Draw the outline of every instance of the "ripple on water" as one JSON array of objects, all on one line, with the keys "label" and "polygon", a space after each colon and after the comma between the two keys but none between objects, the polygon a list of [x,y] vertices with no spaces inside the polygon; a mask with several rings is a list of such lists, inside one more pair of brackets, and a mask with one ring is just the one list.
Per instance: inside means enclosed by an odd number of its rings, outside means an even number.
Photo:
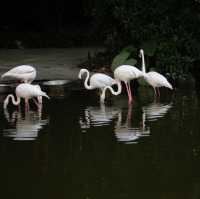
[{"label": "ripple on water", "polygon": [[17,141],[28,141],[37,139],[39,131],[46,125],[48,124],[49,120],[48,118],[44,119],[42,119],[40,113],[39,113],[36,111],[30,111],[25,114],[23,117],[21,113],[16,111],[17,112],[13,112],[10,116],[8,112],[5,113],[6,118],[8,122],[8,127],[4,129],[3,130],[3,136],[11,139]]}]

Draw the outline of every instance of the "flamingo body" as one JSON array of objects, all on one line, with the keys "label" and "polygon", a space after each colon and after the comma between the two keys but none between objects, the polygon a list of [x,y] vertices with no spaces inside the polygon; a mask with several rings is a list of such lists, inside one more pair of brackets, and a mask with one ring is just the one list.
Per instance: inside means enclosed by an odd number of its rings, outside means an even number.
[{"label": "flamingo body", "polygon": [[111,85],[115,84],[115,80],[109,76],[101,73],[97,73],[93,75],[92,75],[90,79],[90,84],[93,88],[93,89],[97,88],[102,89],[107,86],[111,86]]},{"label": "flamingo body", "polygon": [[145,63],[144,56],[144,52],[142,48],[140,51],[140,55],[142,58],[142,70],[144,78],[147,82],[150,85],[154,88],[155,96],[157,95],[156,90],[157,87],[158,89],[158,94],[160,97],[159,87],[166,87],[172,90],[173,88],[172,86],[164,76],[157,72],[153,71],[146,73]]},{"label": "flamingo body", "polygon": [[29,99],[34,97],[43,96],[47,97],[46,93],[42,91],[41,90],[41,89],[39,85],[32,85],[27,83],[24,83],[20,84],[17,86],[15,91],[17,96],[22,98],[26,98]]},{"label": "flamingo body", "polygon": [[[28,109],[29,109],[29,107],[28,100],[32,98],[37,97],[40,104],[42,102],[41,97],[43,96],[47,98],[49,98],[49,97],[46,93],[42,91],[39,85],[34,85],[26,83],[21,83],[23,84],[19,84],[16,88],[15,91],[17,98],[17,100],[16,101],[13,95],[8,95],[4,101],[4,108],[6,108],[9,102],[10,97],[11,98],[14,105],[19,105],[21,100],[21,98],[25,99],[25,102]],[[36,103],[38,102],[35,102],[38,107],[40,105]]]},{"label": "flamingo body", "polygon": [[137,68],[133,66],[129,65],[122,65],[118,67],[117,67],[114,72],[114,76],[116,80],[117,79],[121,81],[124,81],[126,83],[130,82],[132,80],[143,76],[143,73]]},{"label": "flamingo body", "polygon": [[[116,81],[111,77],[105,74],[101,73],[97,73],[93,74],[90,78],[90,81],[89,78],[89,71],[86,69],[81,69],[79,73],[79,78],[81,79],[83,74],[86,73],[87,75],[85,80],[84,83],[85,88],[89,90],[98,89],[100,89],[101,93],[104,93],[103,92],[104,88],[107,86],[113,86],[111,85],[116,84]],[[104,98],[102,98],[102,94],[101,94],[100,99],[100,100],[103,104],[104,101]]]},{"label": "flamingo body", "polygon": [[[136,79],[143,76],[142,70],[141,72],[138,68],[137,68],[133,66],[129,65],[122,65],[118,67],[117,67],[114,72],[114,76],[117,81],[123,81],[125,83],[127,91],[128,97],[128,99],[129,105],[132,101],[132,95],[130,85],[130,81],[134,79]],[[110,87],[110,91],[111,91],[113,95],[115,93],[116,94],[114,91],[113,93]],[[119,93],[118,91],[117,94]]]},{"label": "flamingo body", "polygon": [[152,71],[150,72],[149,72],[145,74],[144,73],[144,78],[151,86],[155,88],[158,87],[166,87],[170,89],[173,89],[172,86],[167,80],[164,76],[157,72]]},{"label": "flamingo body", "polygon": [[1,78],[5,78],[8,77],[16,79],[26,83],[31,83],[36,77],[36,69],[33,67],[29,65],[22,65],[15,67],[10,70],[2,75]]}]

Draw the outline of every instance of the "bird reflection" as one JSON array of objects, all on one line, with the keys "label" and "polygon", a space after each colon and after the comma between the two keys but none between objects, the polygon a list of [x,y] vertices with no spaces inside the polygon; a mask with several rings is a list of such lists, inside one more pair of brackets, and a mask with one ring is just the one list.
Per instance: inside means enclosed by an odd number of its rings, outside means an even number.
[{"label": "bird reflection", "polygon": [[143,107],[143,113],[144,113],[147,120],[151,121],[155,121],[159,119],[160,118],[164,117],[169,110],[170,108],[171,110],[172,104],[172,103],[167,104],[154,102],[155,103],[152,103],[148,105]]},{"label": "bird reflection", "polygon": [[[164,104],[155,102],[148,105],[141,107],[142,111],[134,113],[134,110],[131,103],[127,106],[126,102],[122,107],[117,107],[121,105],[119,104],[114,106],[108,107],[103,104],[97,107],[90,106],[85,109],[83,115],[81,115],[79,120],[80,126],[83,132],[92,127],[96,127],[101,126],[110,125],[113,120],[114,122],[114,131],[117,141],[122,142],[126,144],[138,143],[139,139],[146,136],[150,136],[150,128],[148,125],[147,121],[154,121],[159,119],[165,116],[168,111],[172,106],[172,103]],[[134,119],[134,114],[137,114],[135,118]]]},{"label": "bird reflection", "polygon": [[87,129],[91,127],[92,126],[102,126],[109,125],[113,120],[113,119],[117,117],[120,110],[119,108],[115,107],[108,107],[103,104],[101,104],[100,107],[91,106],[87,107],[84,111],[84,115],[80,117],[79,121],[81,129],[84,131],[84,129]]},{"label": "bird reflection", "polygon": [[138,126],[134,127],[135,126],[133,118],[133,114],[132,105],[129,105],[128,108],[127,115],[124,123],[123,121],[122,114],[122,110],[120,113],[117,121],[115,127],[115,135],[117,139],[119,142],[123,142],[128,144],[137,143],[140,137],[146,136],[150,135],[150,128],[146,126],[145,121],[145,116],[143,112],[141,120]]},{"label": "bird reflection", "polygon": [[147,120],[150,121],[155,121],[165,116],[168,111],[172,106],[172,103],[168,104],[157,103],[155,102],[143,107],[142,108],[142,115],[141,120],[138,126],[139,127],[133,127],[135,121],[133,117],[132,109],[132,105],[130,106],[129,104],[128,109],[128,110],[125,122],[122,122],[122,112],[120,112],[115,128],[115,133],[116,137],[119,142],[129,143],[138,143],[138,140],[142,137],[151,135],[150,134],[150,127],[146,125]]},{"label": "bird reflection", "polygon": [[41,110],[35,111],[33,111],[25,112],[24,116],[20,111],[15,111],[12,113],[10,115],[6,109],[4,111],[5,118],[7,119],[8,123],[8,127],[3,130],[3,136],[6,137],[12,138],[14,140],[18,140],[22,141],[29,140],[34,140],[38,137],[38,133],[47,123],[48,125],[49,120],[48,118],[42,119],[42,115]]}]

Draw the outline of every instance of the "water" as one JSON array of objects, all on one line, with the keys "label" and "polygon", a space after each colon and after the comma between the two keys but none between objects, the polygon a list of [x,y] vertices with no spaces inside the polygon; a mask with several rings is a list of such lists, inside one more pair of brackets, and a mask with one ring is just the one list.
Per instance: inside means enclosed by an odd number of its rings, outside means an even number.
[{"label": "water", "polygon": [[141,89],[135,98],[132,106],[128,106],[126,96],[118,96],[104,106],[99,104],[95,99],[76,93],[69,95],[65,98],[53,98],[49,101],[45,99],[43,110],[39,112],[32,105],[31,112],[25,113],[9,106],[8,113],[0,107],[0,185],[1,189],[0,197],[5,199],[9,198],[24,199],[22,198],[52,199],[59,198],[82,199],[107,198],[112,199],[147,198],[151,199],[162,198],[168,199],[175,198],[192,198],[196,199],[200,197],[200,131],[200,116],[199,97],[194,91],[178,89],[172,93],[162,89],[161,100],[154,101],[150,89]]}]

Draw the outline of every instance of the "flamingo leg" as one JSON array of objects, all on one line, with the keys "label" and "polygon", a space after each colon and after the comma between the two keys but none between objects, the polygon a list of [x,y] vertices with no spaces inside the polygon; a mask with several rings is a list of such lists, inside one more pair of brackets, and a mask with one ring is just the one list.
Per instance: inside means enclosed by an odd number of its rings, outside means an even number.
[{"label": "flamingo leg", "polygon": [[128,122],[131,123],[132,113],[132,104],[129,104],[128,107]]},{"label": "flamingo leg", "polygon": [[128,103],[131,104],[132,102],[132,95],[130,87],[130,83],[125,83],[128,95]]},{"label": "flamingo leg", "polygon": [[100,92],[100,102],[103,103],[104,103],[104,99],[102,99],[102,97],[103,89],[101,87]]},{"label": "flamingo leg", "polygon": [[132,100],[131,97],[131,96],[128,85],[129,84],[125,83],[127,91],[128,97],[128,103],[130,104]]},{"label": "flamingo leg", "polygon": [[37,99],[38,99],[38,103],[41,104],[42,104],[43,100],[42,102],[42,96],[38,96]]},{"label": "flamingo leg", "polygon": [[26,112],[29,111],[29,103],[27,98],[25,98],[25,110]]},{"label": "flamingo leg", "polygon": [[160,97],[160,93],[159,88],[158,86],[157,89],[158,97]]},{"label": "flamingo leg", "polygon": [[133,99],[131,89],[130,85],[130,81],[128,84],[128,85],[130,96],[130,100],[132,103]]},{"label": "flamingo leg", "polygon": [[157,95],[156,88],[154,87],[153,86],[155,97],[156,99]]},{"label": "flamingo leg", "polygon": [[[41,109],[42,106],[42,103],[40,103],[39,99],[38,100],[39,102],[38,102],[33,98],[33,100],[36,105],[38,109]],[[39,98],[39,97],[38,97]]]}]

